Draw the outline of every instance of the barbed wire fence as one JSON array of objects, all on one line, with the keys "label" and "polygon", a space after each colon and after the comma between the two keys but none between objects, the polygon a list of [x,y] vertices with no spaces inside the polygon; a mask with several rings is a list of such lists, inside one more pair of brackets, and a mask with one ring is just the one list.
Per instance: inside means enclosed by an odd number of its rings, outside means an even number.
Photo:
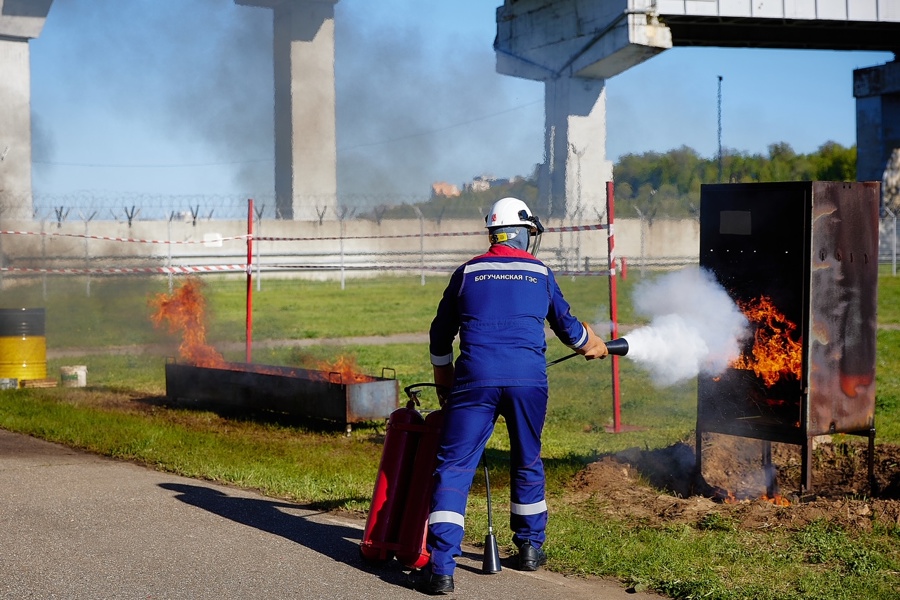
[{"label": "barbed wire fence", "polygon": [[[0,192],[0,218],[14,214],[19,218],[31,218],[36,221],[53,220],[59,223],[92,215],[97,219],[131,223],[137,220],[165,220],[172,219],[197,221],[241,219],[245,217],[247,198],[253,198],[258,216],[264,219],[290,219],[279,208],[281,204],[273,193],[245,194],[156,194],[87,192],[71,194],[35,194],[28,198],[18,197]],[[309,198],[309,204],[320,223],[328,220],[355,219],[380,220],[392,211],[403,210],[409,214],[428,199],[417,195],[387,194],[351,194],[333,198]],[[437,220],[444,218],[482,218],[488,206],[473,206],[462,203],[455,207],[451,201],[432,217]],[[22,206],[31,206],[30,211],[23,211]]]},{"label": "barbed wire fence", "polygon": [[[174,276],[190,274],[241,274],[247,272],[247,198],[242,196],[96,196],[84,195],[35,197],[33,220],[10,220],[10,198],[0,202],[0,282],[42,277],[46,287],[47,276],[80,275],[86,278],[86,292],[89,296],[91,278],[130,275],[167,275],[171,287]],[[274,197],[263,197],[253,202],[254,271],[259,289],[265,276],[340,279],[342,288],[347,277],[370,277],[379,274],[415,274],[421,277],[448,272],[486,247],[482,221],[485,208],[472,206],[426,215],[414,204],[409,205],[415,218],[397,219],[384,217],[399,198],[375,197],[355,198],[359,205],[341,205],[315,222],[296,222],[276,218]],[[588,215],[582,210],[577,217],[549,220],[539,256],[561,275],[576,277],[609,274],[605,234],[598,235],[601,214]],[[631,236],[619,236],[620,257],[641,269],[673,268],[697,262],[696,253],[659,249],[660,241],[671,238],[673,233],[657,234],[667,222],[659,218],[652,226],[632,218]],[[892,265],[896,275],[897,246],[896,213],[885,204],[881,221],[880,263]]]},{"label": "barbed wire fence", "polygon": [[[486,250],[487,243],[480,213],[477,218],[449,219],[442,214],[428,219],[419,211],[416,219],[356,218],[349,210],[340,212],[337,219],[314,222],[296,222],[267,218],[264,206],[254,204],[252,234],[247,219],[216,219],[195,209],[185,213],[173,211],[166,220],[146,220],[139,217],[149,211],[135,205],[122,207],[113,219],[101,219],[98,206],[59,206],[41,211],[44,218],[29,221],[0,219],[0,284],[11,284],[41,278],[46,293],[48,278],[67,275],[85,277],[85,292],[89,297],[92,278],[136,275],[168,277],[170,290],[176,276],[216,274],[242,275],[250,271],[256,278],[258,290],[264,277],[305,277],[313,279],[339,279],[342,287],[348,277],[369,277],[385,274],[419,274],[424,285],[426,275],[447,274],[465,260]],[[607,276],[609,272],[603,223],[582,224],[560,219],[547,224],[540,257],[562,276]],[[247,257],[247,242],[253,238],[253,258]],[[243,212],[248,213],[247,199],[243,199]]]}]

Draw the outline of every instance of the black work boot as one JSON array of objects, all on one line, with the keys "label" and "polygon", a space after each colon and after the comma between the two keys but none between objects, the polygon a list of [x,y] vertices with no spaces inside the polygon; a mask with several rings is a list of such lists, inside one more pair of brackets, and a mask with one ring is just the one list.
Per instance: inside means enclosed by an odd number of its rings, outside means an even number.
[{"label": "black work boot", "polygon": [[430,595],[443,595],[454,591],[453,575],[441,575],[433,574],[429,566],[422,570],[411,572],[409,578],[415,590]]},{"label": "black work boot", "polygon": [[542,549],[534,547],[529,540],[520,545],[517,557],[517,568],[521,571],[536,571],[538,568],[546,563],[547,559],[546,555]]}]

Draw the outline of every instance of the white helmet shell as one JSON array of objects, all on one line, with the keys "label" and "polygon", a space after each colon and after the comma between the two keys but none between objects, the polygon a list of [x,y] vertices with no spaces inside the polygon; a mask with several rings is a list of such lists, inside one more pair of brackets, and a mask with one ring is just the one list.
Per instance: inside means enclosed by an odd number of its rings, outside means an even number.
[{"label": "white helmet shell", "polygon": [[495,202],[488,213],[485,218],[486,228],[491,229],[495,227],[522,226],[534,228],[535,224],[530,210],[524,202],[514,197],[505,197]]}]

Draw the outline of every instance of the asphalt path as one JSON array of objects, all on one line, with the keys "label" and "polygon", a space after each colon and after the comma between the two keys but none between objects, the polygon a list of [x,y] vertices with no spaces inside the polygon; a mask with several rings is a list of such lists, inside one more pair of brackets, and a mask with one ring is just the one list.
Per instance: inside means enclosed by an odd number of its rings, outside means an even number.
[{"label": "asphalt path", "polygon": [[[323,599],[398,600],[427,598],[408,586],[406,573],[395,560],[384,566],[369,565],[358,556],[364,522],[314,511],[250,491],[179,476],[75,450],[27,436],[0,430],[0,599],[38,599],[191,599]],[[501,573],[481,574],[482,553],[467,547],[455,576],[457,599],[648,600],[660,598],[647,592],[630,593],[614,581],[563,576],[545,571],[523,573],[513,570],[505,556]]]}]

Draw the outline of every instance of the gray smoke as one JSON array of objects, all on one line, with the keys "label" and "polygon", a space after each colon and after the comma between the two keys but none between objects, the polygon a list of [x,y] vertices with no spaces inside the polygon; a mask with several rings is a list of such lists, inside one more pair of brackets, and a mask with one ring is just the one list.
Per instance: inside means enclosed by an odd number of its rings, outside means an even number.
[{"label": "gray smoke", "polygon": [[[39,100],[45,92],[67,100],[69,121],[102,107],[98,136],[135,137],[132,144],[144,144],[149,130],[187,149],[202,146],[195,165],[198,181],[212,169],[227,173],[233,190],[265,197],[274,192],[273,10],[236,4],[233,0],[55,0],[42,37],[34,41],[37,74],[53,68],[53,77],[33,95]],[[439,23],[425,20],[440,7],[417,5],[412,18],[397,19],[397,12],[366,0],[343,0],[335,5],[335,59],[339,194],[369,198],[374,206],[392,198],[427,200],[432,182],[444,180],[458,185],[486,172],[501,177],[529,175],[542,150],[541,83],[531,82],[527,97],[520,96],[525,82],[496,74],[491,33],[448,30]],[[80,148],[47,140],[35,144],[36,159],[49,163],[134,163],[140,160],[99,152],[84,160]],[[153,171],[163,177],[193,175],[190,166]],[[187,158],[150,158],[155,164],[193,162]],[[520,164],[523,148],[534,148],[534,160]],[[99,175],[91,187],[110,188],[102,179],[103,171],[90,171]],[[481,18],[492,23],[494,8],[486,7]],[[53,132],[54,120],[48,119],[47,130]],[[397,2],[398,11],[410,8]]]},{"label": "gray smoke", "polygon": [[673,385],[702,373],[712,375],[720,374],[740,353],[742,344],[750,333],[748,321],[728,294],[709,271],[696,267],[689,267],[638,284],[633,295],[636,313],[651,319],[650,324],[636,329],[624,336],[630,345],[627,356],[649,372],[655,384],[661,386]]},{"label": "gray smoke", "polygon": [[[217,166],[225,168],[232,185],[240,191],[273,190],[273,128],[272,11],[239,6],[228,0],[193,0],[189,3],[170,0],[55,0],[40,38],[34,41],[34,66],[38,85],[32,97],[40,107],[44,92],[65,99],[69,109],[66,120],[90,119],[102,111],[94,137],[137,149],[147,142],[147,130],[185,147],[204,147],[210,155],[197,158],[196,164],[174,169],[153,167],[159,178],[182,176]],[[85,160],[82,147],[59,144],[48,136],[53,134],[55,115],[43,121],[46,135],[35,143],[34,153],[37,161],[111,164],[139,162],[108,149]],[[94,188],[108,189],[110,184],[101,178],[106,171],[95,170]],[[177,164],[184,159],[164,156],[150,160],[155,164]],[[147,171],[138,167],[133,170],[143,176]],[[118,175],[132,167],[116,168]],[[51,80],[43,70],[52,71]]]},{"label": "gray smoke", "polygon": [[[336,7],[336,73],[339,192],[345,196],[394,196],[402,200],[418,202],[428,197],[432,182],[443,181],[458,185],[486,173],[502,178],[529,174],[541,157],[543,117],[534,99],[542,99],[542,84],[534,83],[531,97],[522,98],[510,86],[511,78],[496,73],[492,38],[451,32],[437,23],[394,19],[372,23],[373,13],[362,0],[342,0]],[[522,148],[533,148],[533,162],[515,163],[523,154]],[[423,5],[414,10],[426,13],[434,9]],[[483,18],[493,19],[492,9]]]}]

